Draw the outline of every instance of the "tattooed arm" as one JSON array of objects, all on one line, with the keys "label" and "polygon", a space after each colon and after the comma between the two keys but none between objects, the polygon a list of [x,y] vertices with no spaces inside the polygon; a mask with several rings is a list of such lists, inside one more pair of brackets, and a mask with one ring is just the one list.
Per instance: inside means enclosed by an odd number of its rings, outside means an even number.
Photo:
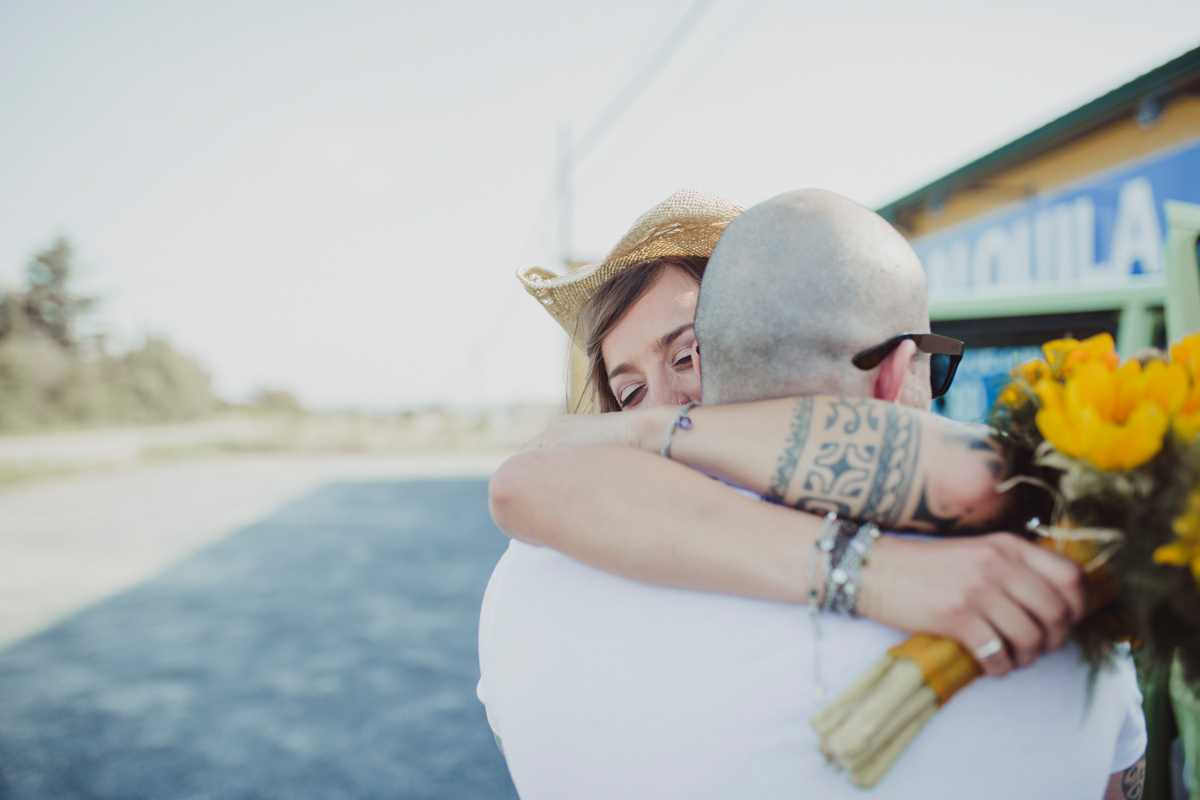
[{"label": "tattooed arm", "polygon": [[1142,796],[1145,778],[1145,759],[1141,758],[1134,766],[1123,772],[1112,774],[1105,793],[1104,800],[1139,800]]},{"label": "tattooed arm", "polygon": [[[695,423],[690,429],[677,431],[671,450],[672,459],[757,493],[774,502],[821,514],[831,510],[844,517],[875,521],[886,529],[936,533],[993,530],[1000,527],[1011,505],[1011,494],[997,494],[995,487],[1009,472],[1000,446],[978,426],[966,426],[905,406],[869,399],[834,397],[804,397],[733,405],[696,407],[689,414]],[[529,447],[533,448],[595,443],[624,444],[659,453],[676,408],[662,407],[598,416],[565,417]]]},{"label": "tattooed arm", "polygon": [[[666,408],[665,422],[647,412],[645,436],[632,437],[613,428],[603,435],[626,447],[556,447],[580,437],[562,427],[504,464],[491,481],[490,500],[495,522],[512,537],[551,547],[589,565],[644,582],[791,602],[807,601],[807,561],[821,524],[821,517],[743,498],[692,470],[640,450],[659,450],[674,409]],[[993,489],[1005,468],[992,446],[931,415],[872,401],[858,407],[830,397],[694,409],[692,429],[677,433],[671,456],[734,483],[814,511],[834,508],[860,518],[869,514],[891,529],[902,525],[921,530],[984,524],[1004,508]],[[875,546],[863,580],[858,610],[894,628],[950,636],[974,650],[998,634],[1012,648],[983,663],[989,674],[1001,674],[1063,644],[1084,606],[1077,568],[1069,562],[1006,533],[926,542],[884,536]],[[566,421],[568,426],[627,421],[634,411]]]},{"label": "tattooed arm", "polygon": [[[671,455],[687,464],[763,494],[769,500],[811,512],[835,511],[841,516],[874,521],[887,529],[929,532],[978,531],[999,528],[1008,508],[1010,495],[996,493],[996,484],[1007,476],[1007,466],[998,444],[984,433],[905,406],[868,399],[821,397],[805,397],[794,400],[777,400],[756,404],[753,410],[759,421],[752,431],[739,432],[749,407],[722,406],[693,409],[695,426],[677,434]],[[774,451],[777,457],[768,472],[763,457]],[[658,420],[645,419],[641,425],[653,431]]]}]

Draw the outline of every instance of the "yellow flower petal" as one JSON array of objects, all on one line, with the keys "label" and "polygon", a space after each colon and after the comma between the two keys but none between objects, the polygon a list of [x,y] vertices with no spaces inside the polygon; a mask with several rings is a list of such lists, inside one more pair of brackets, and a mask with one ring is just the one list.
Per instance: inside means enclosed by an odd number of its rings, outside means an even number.
[{"label": "yellow flower petal", "polygon": [[1115,415],[1117,395],[1114,374],[1099,361],[1090,361],[1081,365],[1072,378],[1066,383],[1065,398],[1068,412],[1073,416],[1087,407],[1092,407],[1103,421],[1112,421]]},{"label": "yellow flower petal", "polygon": [[1050,377],[1051,371],[1048,363],[1038,359],[1034,359],[1021,364],[1013,373],[1015,377],[1019,377],[1032,386],[1039,381]]},{"label": "yellow flower petal", "polygon": [[1146,382],[1140,363],[1131,359],[1119,367],[1114,375],[1115,400],[1114,407],[1114,419],[1118,421],[1124,421],[1143,398]]},{"label": "yellow flower petal", "polygon": [[1123,426],[1110,426],[1117,432],[1109,445],[1111,449],[1105,453],[1105,469],[1132,469],[1142,465],[1155,456],[1162,448],[1164,434],[1171,420],[1153,401],[1145,400],[1131,414],[1127,424]]},{"label": "yellow flower petal", "polygon": [[1154,563],[1182,566],[1190,565],[1195,548],[1182,542],[1171,542],[1157,548],[1153,554]]},{"label": "yellow flower petal", "polygon": [[1194,440],[1200,431],[1200,413],[1195,413],[1191,414],[1182,414],[1176,417],[1174,421],[1174,429],[1177,436],[1186,442]]},{"label": "yellow flower petal", "polygon": [[1096,362],[1111,370],[1116,368],[1120,360],[1115,348],[1115,344],[1110,334],[1102,333],[1085,340],[1067,352],[1063,363],[1062,374],[1069,378],[1083,365]]},{"label": "yellow flower petal", "polygon": [[1059,450],[1069,456],[1081,456],[1085,450],[1083,441],[1077,430],[1069,424],[1065,415],[1060,408],[1043,407],[1037,414],[1035,419],[1037,427],[1045,439],[1049,441]]},{"label": "yellow flower petal", "polygon": [[1049,341],[1042,346],[1045,359],[1052,374],[1058,375],[1065,364],[1067,356],[1081,345],[1078,340],[1070,338]]},{"label": "yellow flower petal", "polygon": [[1188,377],[1183,367],[1177,364],[1169,364],[1159,361],[1153,361],[1146,368],[1144,374],[1144,395],[1152,400],[1168,414],[1174,414],[1182,407],[1188,392]]}]

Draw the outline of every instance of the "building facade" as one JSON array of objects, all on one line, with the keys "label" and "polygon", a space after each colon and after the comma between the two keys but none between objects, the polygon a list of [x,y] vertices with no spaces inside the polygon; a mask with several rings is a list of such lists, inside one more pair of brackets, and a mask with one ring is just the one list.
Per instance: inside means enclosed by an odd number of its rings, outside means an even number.
[{"label": "building facade", "polygon": [[1112,333],[1124,355],[1165,342],[1200,327],[1200,278],[1196,244],[1200,231],[1200,51],[1199,47],[902,198],[878,210],[910,240],[926,269],[933,331],[963,339],[968,347],[953,388],[939,407],[946,415],[965,420],[982,420],[1013,365],[1035,355],[1041,342],[1066,335],[1080,338],[1102,332]]}]

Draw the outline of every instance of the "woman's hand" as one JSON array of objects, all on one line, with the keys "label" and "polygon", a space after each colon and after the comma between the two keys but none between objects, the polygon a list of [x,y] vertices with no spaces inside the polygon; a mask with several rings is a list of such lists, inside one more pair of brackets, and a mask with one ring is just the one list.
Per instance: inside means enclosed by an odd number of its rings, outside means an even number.
[{"label": "woman's hand", "polygon": [[559,418],[543,433],[527,442],[521,447],[521,451],[538,449],[600,445],[653,449],[651,439],[658,439],[660,448],[667,428],[677,409],[671,405],[653,408],[598,414],[573,415],[569,414]]},{"label": "woman's hand", "polygon": [[981,662],[987,674],[997,676],[1032,663],[1039,655],[1060,649],[1067,642],[1071,626],[1084,616],[1085,602],[1081,572],[1075,563],[1006,532],[973,537],[932,540],[918,540],[892,536],[881,537],[874,546],[861,585],[859,612],[894,628],[955,638],[973,652],[997,636],[1007,646]]}]

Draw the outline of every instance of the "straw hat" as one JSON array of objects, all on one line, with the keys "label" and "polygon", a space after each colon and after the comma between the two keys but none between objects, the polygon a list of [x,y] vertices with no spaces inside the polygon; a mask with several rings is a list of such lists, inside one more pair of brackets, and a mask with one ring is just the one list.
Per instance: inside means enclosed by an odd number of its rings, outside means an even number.
[{"label": "straw hat", "polygon": [[578,268],[563,276],[535,266],[520,269],[516,275],[527,291],[542,304],[581,349],[585,348],[585,333],[582,329],[581,318],[597,289],[610,278],[629,267],[647,260],[671,255],[710,256],[722,232],[745,209],[711,192],[697,188],[686,188],[676,193],[641,216],[608,254],[601,260]]}]

